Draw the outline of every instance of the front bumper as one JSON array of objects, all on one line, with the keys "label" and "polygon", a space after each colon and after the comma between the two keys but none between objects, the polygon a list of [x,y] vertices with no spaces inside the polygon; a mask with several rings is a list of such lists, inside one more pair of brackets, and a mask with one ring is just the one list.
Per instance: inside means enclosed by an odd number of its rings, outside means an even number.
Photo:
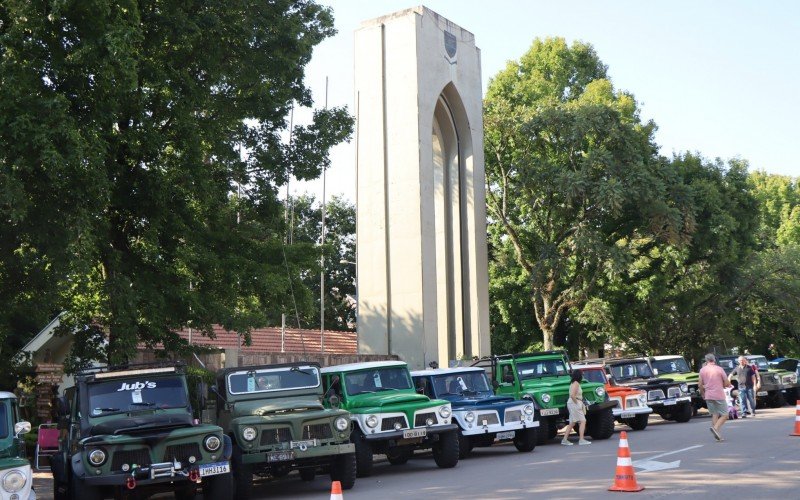
[{"label": "front bumper", "polygon": [[[191,482],[190,475],[192,471],[197,471],[205,464],[193,464],[182,467],[176,468],[173,463],[171,467],[169,462],[165,462],[135,469],[131,472],[117,472],[108,475],[94,476],[87,474],[82,477],[86,484],[94,486],[117,486],[124,487],[128,484],[129,478],[133,478],[135,482],[135,489],[144,488],[172,483]],[[221,460],[214,463],[227,463],[230,467],[230,460]],[[196,478],[201,479],[198,472]]]},{"label": "front bumper", "polygon": [[514,423],[506,424],[478,425],[473,425],[472,428],[461,428],[462,435],[467,436],[489,434],[495,434],[501,432],[509,432],[531,428],[536,428],[540,425],[538,420],[531,421],[515,421]]},{"label": "front bumper", "polygon": [[[406,439],[408,438],[404,438],[404,432],[410,430],[408,429],[403,429],[403,430],[383,432],[372,434],[365,434],[364,439],[370,442],[389,440],[397,441]],[[424,428],[426,431],[426,436],[422,438],[409,438],[412,439],[421,439],[424,441],[435,435],[459,429],[458,424],[448,424],[446,425],[439,425]],[[418,430],[422,428],[409,429],[411,430]]]},{"label": "front bumper", "polygon": [[659,410],[679,405],[683,403],[691,403],[691,396],[683,396],[676,398],[669,398],[658,400],[648,400],[647,404],[655,410]]},{"label": "front bumper", "polygon": [[648,406],[629,409],[625,409],[618,407],[614,407],[613,412],[615,419],[619,419],[632,418],[644,414],[651,414],[654,410]]},{"label": "front bumper", "polygon": [[[322,458],[334,457],[343,454],[354,453],[355,447],[353,443],[347,442],[339,444],[329,444],[325,445],[308,447],[304,450],[297,448],[290,450],[279,449],[254,452],[249,452],[242,455],[242,463],[249,464],[262,464],[267,463],[271,464],[300,462],[308,460],[317,461]],[[293,451],[293,458],[282,461],[269,461],[268,459],[270,452],[286,452]]]}]

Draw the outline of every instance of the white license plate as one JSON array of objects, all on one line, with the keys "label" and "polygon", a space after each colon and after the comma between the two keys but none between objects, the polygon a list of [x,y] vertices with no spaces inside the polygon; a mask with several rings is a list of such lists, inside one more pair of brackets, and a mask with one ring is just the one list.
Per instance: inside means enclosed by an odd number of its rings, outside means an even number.
[{"label": "white license plate", "polygon": [[541,409],[540,411],[540,415],[545,416],[559,415],[559,409],[557,408],[553,408],[549,409]]},{"label": "white license plate", "polygon": [[410,439],[424,437],[428,434],[426,429],[412,429],[403,431],[403,439]]},{"label": "white license plate", "polygon": [[677,402],[674,400],[664,400],[663,403],[666,406],[676,405]]},{"label": "white license plate", "polygon": [[226,461],[227,462],[220,462],[208,464],[200,466],[199,471],[201,477],[203,477],[221,474],[228,473],[230,472],[230,463]]},{"label": "white license plate", "polygon": [[508,431],[506,432],[500,432],[496,434],[496,439],[501,440],[512,439],[516,436],[514,431]]},{"label": "white license plate", "polygon": [[766,391],[758,391],[757,394],[757,396],[767,396],[768,394],[768,392]]},{"label": "white license plate", "polygon": [[634,418],[635,416],[635,414],[630,412],[624,412],[626,413],[621,413],[620,418],[626,419],[629,418]]},{"label": "white license plate", "polygon": [[267,452],[267,462],[275,462],[290,461],[294,459],[294,451],[277,451],[273,452]]},{"label": "white license plate", "polygon": [[318,445],[318,441],[315,439],[310,439],[312,440],[292,441],[290,443],[290,448],[295,449],[293,448],[297,448],[304,452],[308,448],[312,447],[316,447]]}]

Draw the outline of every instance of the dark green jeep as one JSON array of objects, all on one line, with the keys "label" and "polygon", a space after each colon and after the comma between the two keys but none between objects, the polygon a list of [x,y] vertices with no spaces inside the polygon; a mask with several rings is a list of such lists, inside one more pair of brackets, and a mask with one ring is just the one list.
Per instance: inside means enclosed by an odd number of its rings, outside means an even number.
[{"label": "dark green jeep", "polygon": [[68,388],[61,404],[63,434],[60,440],[60,453],[52,458],[55,500],[96,500],[108,497],[123,498],[133,497],[144,498],[154,493],[170,491],[179,499],[193,499],[201,485],[204,498],[231,499],[233,486],[230,468],[231,443],[220,427],[198,423],[193,417],[183,366],[157,366],[151,365],[127,366],[123,369],[99,368],[77,373],[74,387]]},{"label": "dark green jeep", "polygon": [[[345,410],[324,408],[319,364],[305,362],[284,364],[231,368],[220,371],[217,376],[216,407],[212,419],[224,429],[233,441],[233,470],[237,499],[246,499],[252,495],[253,474],[281,477],[297,469],[302,480],[311,481],[319,470],[328,471],[332,480],[340,481],[343,489],[352,488],[356,477],[356,465],[353,445],[350,441],[350,415]],[[333,406],[339,405],[334,397]]]}]

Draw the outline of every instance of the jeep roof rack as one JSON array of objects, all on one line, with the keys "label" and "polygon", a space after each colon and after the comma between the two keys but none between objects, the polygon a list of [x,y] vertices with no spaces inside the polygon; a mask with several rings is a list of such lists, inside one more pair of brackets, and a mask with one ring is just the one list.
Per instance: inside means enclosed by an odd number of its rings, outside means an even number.
[{"label": "jeep roof rack", "polygon": [[156,369],[172,368],[176,371],[183,369],[186,365],[182,360],[165,360],[163,361],[137,363],[133,363],[118,365],[89,367],[76,372],[76,377],[85,377],[99,374],[121,372]]}]

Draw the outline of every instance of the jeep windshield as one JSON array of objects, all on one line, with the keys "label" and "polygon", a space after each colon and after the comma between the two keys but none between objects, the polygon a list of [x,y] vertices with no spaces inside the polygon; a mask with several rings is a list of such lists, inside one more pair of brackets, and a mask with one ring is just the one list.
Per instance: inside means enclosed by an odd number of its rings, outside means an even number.
[{"label": "jeep windshield", "polygon": [[721,357],[717,359],[717,364],[724,369],[726,373],[729,373],[735,369],[738,364],[736,357],[731,357],[721,358]]},{"label": "jeep windshield", "polygon": [[606,380],[604,372],[600,369],[584,369],[580,371],[582,371],[583,379],[589,382],[604,384],[606,384]]},{"label": "jeep windshield", "polygon": [[532,361],[517,362],[516,367],[520,380],[537,379],[537,378],[557,376],[568,376],[569,374],[562,358],[555,359],[544,359]]},{"label": "jeep windshield", "polygon": [[436,397],[440,397],[456,395],[476,395],[482,393],[492,394],[492,391],[489,386],[485,372],[481,371],[479,372],[476,371],[472,372],[463,372],[444,375],[433,376],[433,385]]},{"label": "jeep windshield", "polygon": [[0,402],[0,439],[8,438],[9,433],[9,408],[7,404]]},{"label": "jeep windshield", "polygon": [[635,361],[623,363],[615,364],[609,367],[613,378],[618,381],[635,379],[640,378],[648,378],[653,377],[653,373],[649,365],[646,361]]},{"label": "jeep windshield", "polygon": [[759,371],[767,371],[769,368],[769,364],[764,356],[756,356],[748,358],[748,359],[751,364],[756,364]]},{"label": "jeep windshield", "polygon": [[291,390],[316,388],[320,386],[320,377],[318,368],[314,366],[305,366],[301,365],[257,370],[245,370],[233,372],[228,375],[228,390],[233,395],[243,394],[277,392]]},{"label": "jeep windshield", "polygon": [[412,388],[411,380],[407,368],[403,367],[389,367],[350,373],[345,374],[345,383],[347,394],[352,396],[354,395],[384,391],[391,391],[408,389]]},{"label": "jeep windshield", "polygon": [[675,358],[673,359],[652,360],[653,367],[658,370],[659,375],[677,373],[679,374],[692,372],[684,358]]},{"label": "jeep windshield", "polygon": [[186,389],[182,377],[167,377],[149,378],[145,376],[140,378],[128,378],[112,380],[88,384],[89,409],[90,417],[97,417],[111,414],[152,409],[188,408]]}]

